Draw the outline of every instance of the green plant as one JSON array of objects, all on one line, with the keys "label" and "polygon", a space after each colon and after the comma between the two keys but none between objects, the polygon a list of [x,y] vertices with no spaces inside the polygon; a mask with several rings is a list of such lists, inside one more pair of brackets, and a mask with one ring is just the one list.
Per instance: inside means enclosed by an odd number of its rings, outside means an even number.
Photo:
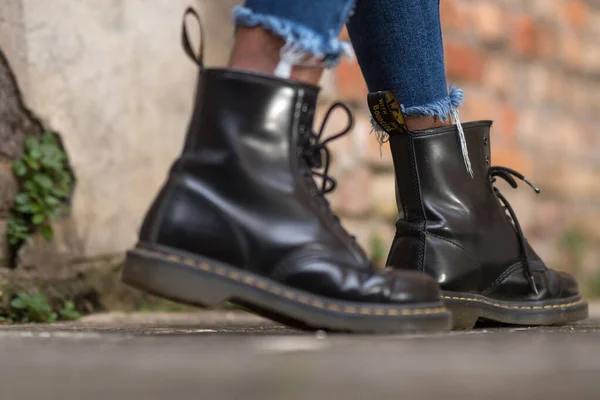
[{"label": "green plant", "polygon": [[386,256],[387,248],[384,241],[379,234],[372,234],[370,238],[370,249],[371,259],[374,264],[382,267]]},{"label": "green plant", "polygon": [[76,311],[74,303],[71,301],[66,301],[63,305],[63,307],[59,309],[58,313],[60,316],[62,320],[75,320],[80,319],[81,315],[80,313]]},{"label": "green plant", "polygon": [[583,259],[586,248],[586,238],[579,230],[572,228],[563,233],[560,239],[561,251],[564,265],[568,268],[569,271],[576,274],[583,270]]},{"label": "green plant", "polygon": [[81,314],[76,310],[75,305],[72,301],[65,301],[59,309],[55,310],[46,296],[39,294],[32,294],[22,291],[17,293],[10,302],[10,307],[5,313],[5,315],[0,316],[0,322],[10,323],[14,322],[29,323],[51,323],[59,320],[75,320],[80,318]]},{"label": "green plant", "polygon": [[47,240],[51,240],[53,236],[51,221],[57,217],[59,211],[63,208],[70,195],[73,182],[72,174],[69,168],[66,155],[53,133],[47,132],[38,137],[28,137],[25,141],[25,147],[23,156],[12,164],[13,172],[19,181],[20,191],[16,196],[8,223],[7,234],[8,242],[14,254],[34,231],[38,231]]},{"label": "green plant", "polygon": [[19,321],[24,323],[31,322],[54,322],[58,319],[58,315],[53,310],[46,296],[42,295],[31,295],[25,292],[19,292],[10,304],[11,307],[10,318],[15,321]]}]

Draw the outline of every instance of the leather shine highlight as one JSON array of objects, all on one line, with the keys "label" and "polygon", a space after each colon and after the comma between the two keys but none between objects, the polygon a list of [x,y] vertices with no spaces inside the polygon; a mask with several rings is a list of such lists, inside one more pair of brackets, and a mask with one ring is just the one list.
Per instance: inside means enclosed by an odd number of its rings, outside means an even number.
[{"label": "leather shine highlight", "polygon": [[196,96],[194,114],[190,123],[183,152],[171,169],[169,177],[147,214],[140,233],[140,247],[157,245],[206,257],[267,277],[295,288],[333,298],[363,302],[396,303],[433,302],[441,300],[436,282],[427,276],[396,271],[377,272],[354,241],[334,219],[324,200],[319,197],[310,167],[301,156],[301,147],[311,131],[319,88],[296,81],[231,70],[205,69],[202,74]]},{"label": "leather shine highlight", "polygon": [[388,266],[425,272],[435,278],[443,290],[481,294],[497,299],[525,301],[572,297],[578,295],[577,283],[570,275],[548,269],[531,247],[526,245],[539,295],[532,291],[523,270],[521,249],[515,229],[494,192],[489,175],[491,159],[490,146],[490,133],[491,121],[478,121],[463,124],[474,175],[470,177],[463,164],[456,125],[390,136],[390,144],[397,178],[398,208],[401,216],[397,222],[397,231],[387,261]]}]

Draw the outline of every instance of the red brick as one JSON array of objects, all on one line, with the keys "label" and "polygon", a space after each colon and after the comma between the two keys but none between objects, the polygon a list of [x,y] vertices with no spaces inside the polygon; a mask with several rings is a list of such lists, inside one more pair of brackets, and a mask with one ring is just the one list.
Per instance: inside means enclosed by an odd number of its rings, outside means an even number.
[{"label": "red brick", "polygon": [[493,43],[501,42],[506,39],[505,18],[504,12],[498,3],[499,2],[484,2],[481,1],[473,3],[473,23],[476,32],[479,38],[486,42]]},{"label": "red brick", "polygon": [[[539,103],[547,101],[551,98],[550,90],[553,77],[552,77],[550,69],[544,64],[540,63],[534,63],[526,69],[527,77],[527,96],[528,100],[534,103]],[[520,93],[524,94],[522,88]]]},{"label": "red brick", "polygon": [[440,2],[440,7],[441,25],[444,32],[451,31],[460,32],[464,32],[469,29],[468,16],[465,8],[455,0],[444,0]]},{"label": "red brick", "polygon": [[[543,187],[542,186],[540,195],[534,198],[536,207],[532,210],[535,215],[536,225],[535,230],[539,231],[539,236],[558,236],[564,229],[564,218],[561,217],[565,214],[561,211],[561,207],[558,201],[551,199],[551,196],[547,196]],[[539,185],[536,179],[535,183]]]},{"label": "red brick", "polygon": [[527,56],[536,56],[538,53],[538,29],[532,16],[525,14],[520,14],[512,18],[512,29],[510,42],[512,51],[520,55]]},{"label": "red brick", "polygon": [[[535,15],[543,18],[546,20],[550,20],[559,18],[563,13],[564,3],[570,0],[545,0],[541,1],[528,1],[527,6],[531,13]],[[515,3],[526,4],[520,0],[508,0]]]},{"label": "red brick", "polygon": [[358,113],[355,117],[356,121],[353,134],[355,135],[355,142],[360,158],[366,162],[366,164],[377,169],[391,169],[393,168],[389,144],[385,143],[381,145],[377,140],[377,136],[372,130],[370,119],[367,111],[363,113]]},{"label": "red brick", "polygon": [[537,54],[541,57],[546,58],[552,60],[556,59],[557,53],[558,44],[558,40],[556,31],[547,27],[540,27],[538,33],[537,38]]},{"label": "red brick", "polygon": [[482,86],[491,90],[496,94],[504,98],[513,98],[517,90],[514,79],[515,66],[512,61],[505,56],[495,56],[497,57],[490,58],[486,65],[483,76],[483,84]]},{"label": "red brick", "polygon": [[392,169],[393,165],[391,153],[389,143],[386,142],[381,144],[377,141],[375,133],[373,132],[370,139],[367,144],[366,153],[365,159],[368,164],[376,168],[381,169]]},{"label": "red brick", "polygon": [[561,62],[566,65],[574,68],[578,68],[582,62],[582,46],[580,37],[574,33],[570,31],[565,31],[560,37],[559,49],[560,59]]},{"label": "red brick", "polygon": [[517,111],[514,106],[508,105],[503,105],[500,110],[500,114],[496,131],[500,131],[500,133],[508,143],[516,143],[516,137],[518,121],[519,116]]},{"label": "red brick", "polygon": [[535,156],[535,163],[531,163],[536,174],[532,174],[532,180],[543,192],[543,199],[547,200],[558,197],[562,197],[565,189],[564,182],[569,179],[570,172],[567,161],[563,155],[554,153],[552,157],[548,157],[548,152],[537,150]]},{"label": "red brick", "polygon": [[512,51],[519,55],[527,57],[548,58],[555,59],[558,45],[558,40],[554,29],[537,22],[531,14],[519,14],[511,17],[509,25],[512,27],[510,35],[510,46]]},{"label": "red brick", "polygon": [[344,58],[336,69],[336,81],[338,94],[346,100],[354,101],[362,103],[366,103],[366,96],[368,92],[362,73],[358,64],[355,60],[348,60]]},{"label": "red brick", "polygon": [[508,167],[516,170],[527,176],[531,175],[532,167],[532,159],[531,155],[527,154],[522,150],[515,146],[504,146],[492,145],[492,165],[498,165]]},{"label": "red brick", "polygon": [[582,41],[581,46],[582,46],[581,69],[589,73],[596,74],[600,69],[600,49],[598,46],[597,40],[589,41]]},{"label": "red brick", "polygon": [[360,216],[368,213],[371,203],[368,195],[371,191],[372,185],[372,174],[367,168],[356,168],[358,169],[346,170],[334,176],[338,182],[337,189],[330,195],[333,209],[341,215],[350,216]]},{"label": "red brick", "polygon": [[373,175],[371,190],[369,193],[371,198],[371,204],[372,210],[375,215],[389,220],[397,217],[398,213],[395,194],[395,175],[391,172],[389,173]]},{"label": "red brick", "polygon": [[461,121],[463,122],[482,119],[490,119],[494,120],[498,118],[500,103],[491,94],[480,90],[464,88],[465,90],[465,102],[460,110]]},{"label": "red brick", "polygon": [[582,27],[586,24],[589,14],[589,10],[588,6],[585,1],[579,0],[569,0],[564,2],[564,16],[572,28],[578,29]]},{"label": "red brick", "polygon": [[[591,209],[573,207],[575,210],[574,215],[571,216],[573,227],[573,229],[579,232],[585,239],[597,242],[600,240],[600,224],[597,223],[600,219],[600,210],[596,209],[589,210]],[[594,246],[597,251],[599,246]],[[596,269],[598,270],[598,265],[596,265]]]},{"label": "red brick", "polygon": [[481,82],[486,62],[485,54],[483,49],[451,39],[450,39],[445,41],[444,50],[447,75],[451,80],[455,79],[476,82]]}]

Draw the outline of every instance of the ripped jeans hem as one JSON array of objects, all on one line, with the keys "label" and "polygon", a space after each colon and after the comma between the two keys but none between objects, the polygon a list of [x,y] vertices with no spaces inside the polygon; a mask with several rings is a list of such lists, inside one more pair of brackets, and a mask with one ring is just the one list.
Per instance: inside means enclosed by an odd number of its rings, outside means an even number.
[{"label": "ripped jeans hem", "polygon": [[[401,104],[401,110],[405,116],[416,116],[420,117],[429,116],[436,116],[441,122],[446,122],[450,120],[456,119],[456,114],[458,107],[460,107],[464,101],[464,94],[463,90],[450,85],[449,94],[442,98],[433,102],[423,105],[406,107]],[[373,118],[371,118],[371,123],[373,131],[377,133],[378,139],[381,142],[387,135],[385,131],[381,128]]]},{"label": "ripped jeans hem", "polygon": [[241,26],[251,27],[260,26],[267,30],[284,39],[285,43],[281,51],[281,59],[292,65],[301,65],[308,58],[313,57],[322,60],[319,64],[327,68],[331,68],[337,65],[342,56],[353,57],[353,51],[350,43],[339,39],[333,30],[324,36],[305,26],[284,18],[266,14],[257,13],[243,6],[236,6],[233,11],[233,16],[236,27]]}]

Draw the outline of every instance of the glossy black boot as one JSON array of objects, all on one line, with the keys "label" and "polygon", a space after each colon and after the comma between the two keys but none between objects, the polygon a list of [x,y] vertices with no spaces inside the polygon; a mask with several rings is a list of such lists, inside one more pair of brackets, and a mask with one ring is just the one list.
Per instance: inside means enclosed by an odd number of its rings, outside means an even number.
[{"label": "glossy black boot", "polygon": [[[449,312],[444,308],[437,283],[425,275],[407,271],[376,271],[351,236],[346,233],[329,209],[323,193],[333,189],[335,182],[327,173],[328,159],[327,142],[348,132],[352,123],[342,132],[327,140],[311,131],[318,88],[295,81],[223,69],[206,69],[201,72],[194,110],[182,155],[173,165],[168,179],[145,217],[136,248],[128,252],[123,275],[123,281],[145,291],[177,301],[202,306],[215,306],[230,300],[268,318],[299,328],[359,332],[434,331],[448,329],[451,323]],[[313,178],[313,168],[321,167],[323,160],[322,185],[318,187]],[[351,114],[345,106],[338,104],[333,108],[339,107]]]},{"label": "glossy black boot", "polygon": [[420,131],[407,131],[395,99],[387,91],[369,94],[369,104],[375,120],[390,134],[389,141],[396,173],[399,216],[397,230],[387,262],[388,266],[403,270],[424,272],[434,277],[441,286],[447,307],[453,312],[454,328],[472,328],[479,318],[510,324],[539,325],[562,324],[587,318],[587,304],[581,299],[576,281],[569,274],[548,269],[524,238],[515,212],[494,184],[497,178],[502,178],[516,189],[518,179],[528,184],[537,192],[536,188],[519,173],[507,168],[490,166],[490,121],[479,121],[462,124],[467,149],[462,150],[460,135],[456,125]]}]

